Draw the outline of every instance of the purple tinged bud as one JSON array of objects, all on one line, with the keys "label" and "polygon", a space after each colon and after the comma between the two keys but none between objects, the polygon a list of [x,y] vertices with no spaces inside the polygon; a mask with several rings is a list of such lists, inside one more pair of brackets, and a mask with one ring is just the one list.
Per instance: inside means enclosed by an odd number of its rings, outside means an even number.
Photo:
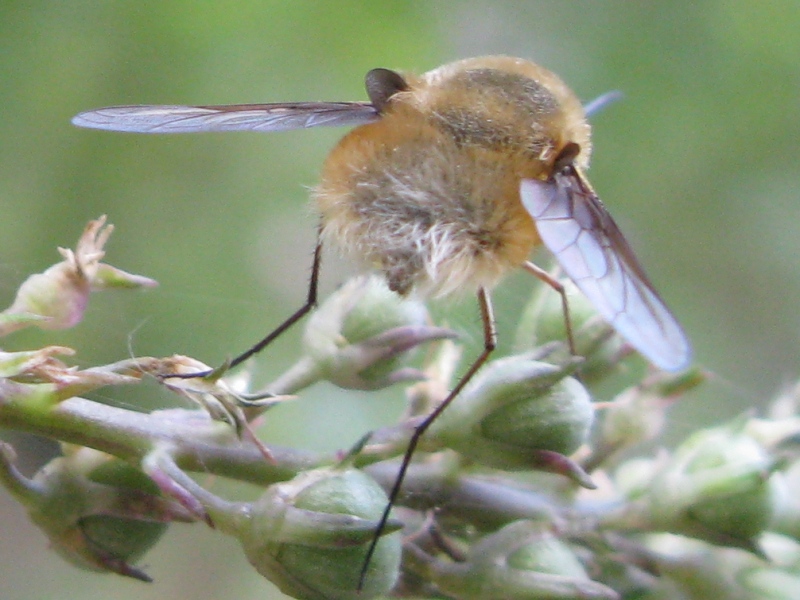
[{"label": "purple tinged bud", "polygon": [[[362,276],[349,281],[326,300],[312,316],[305,330],[304,345],[307,355],[303,366],[306,371],[313,370],[317,379],[326,379],[344,388],[369,390],[382,388],[400,381],[416,381],[423,378],[423,373],[405,366],[416,347],[426,342],[454,337],[454,331],[428,325],[428,314],[424,304],[419,301],[402,297],[391,291],[380,277]],[[304,379],[309,382],[314,379],[306,373]]]},{"label": "purple tinged bud", "polygon": [[0,314],[0,335],[5,335],[31,325],[50,330],[71,328],[82,320],[91,292],[108,289],[150,287],[158,284],[152,279],[127,273],[100,262],[104,255],[103,249],[114,227],[107,225],[104,216],[87,225],[74,251],[62,248],[58,249],[64,259],[42,273],[30,276],[20,287],[12,305]]}]

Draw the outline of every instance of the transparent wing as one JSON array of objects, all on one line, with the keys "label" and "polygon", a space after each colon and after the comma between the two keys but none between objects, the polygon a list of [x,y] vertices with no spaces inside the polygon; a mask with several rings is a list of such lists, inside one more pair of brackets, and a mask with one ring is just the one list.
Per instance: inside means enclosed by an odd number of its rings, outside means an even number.
[{"label": "transparent wing", "polygon": [[613,90],[615,91],[610,91],[603,94],[590,101],[583,106],[584,112],[586,117],[590,117],[605,109],[609,105],[614,103],[623,98],[623,94],[619,91]]},{"label": "transparent wing", "polygon": [[674,371],[687,367],[691,359],[690,345],[681,327],[657,294],[623,235],[597,196],[577,169],[568,166],[549,181],[523,180],[520,188],[522,203],[534,219],[543,244],[552,252],[563,269],[592,303],[600,314],[637,350],[660,369]]},{"label": "transparent wing", "polygon": [[344,102],[338,103],[307,102],[301,103],[249,104],[209,106],[142,105],[107,107],[80,113],[71,120],[74,125],[87,128],[136,133],[185,133],[219,131],[279,131],[322,126],[351,126],[367,123],[378,119],[378,113],[372,104],[365,102]]}]

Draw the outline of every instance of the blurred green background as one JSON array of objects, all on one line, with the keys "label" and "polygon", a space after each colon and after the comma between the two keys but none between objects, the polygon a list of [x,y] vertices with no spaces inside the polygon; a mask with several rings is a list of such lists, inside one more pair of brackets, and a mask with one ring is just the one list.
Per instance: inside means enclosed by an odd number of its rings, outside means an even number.
[{"label": "blurred green background", "polygon": [[[594,119],[595,151],[591,179],[694,342],[697,360],[715,376],[672,412],[671,436],[761,405],[798,375],[800,271],[800,206],[798,189],[800,132],[800,3],[735,1],[633,3],[625,0],[589,3],[484,1],[283,2],[3,1],[0,8],[0,302],[7,305],[26,276],[57,262],[56,246],[73,246],[86,222],[104,213],[117,227],[106,259],[113,265],[158,279],[162,286],[148,292],[96,295],[84,322],[69,333],[23,332],[3,340],[7,350],[57,343],[77,348],[76,364],[87,366],[137,355],[185,353],[214,364],[250,345],[303,301],[316,221],[306,198],[323,158],[342,131],[325,129],[264,135],[241,133],[161,137],[75,130],[68,121],[77,111],[113,104],[152,103],[206,104],[271,101],[364,99],[362,75],[374,66],[423,71],[458,58],[499,52],[535,60],[561,75],[583,100],[617,88],[626,98]],[[5,492],[0,491],[0,595],[3,599],[262,598],[279,594],[249,569],[235,543],[200,526],[177,526],[143,564],[156,581],[151,585],[83,573],[61,562]],[[397,417],[403,400],[396,389],[382,400],[318,386],[299,403],[271,412],[263,436],[272,442],[328,448],[347,446],[368,428]],[[533,283],[525,276],[513,276],[496,292],[501,334],[508,336]],[[297,331],[260,359],[265,380],[287,366],[296,353]],[[472,303],[464,302],[447,319],[476,340],[481,336]],[[323,276],[325,293],[341,282],[348,267],[330,259]],[[145,405],[150,399],[125,390],[107,390],[107,401]]]}]

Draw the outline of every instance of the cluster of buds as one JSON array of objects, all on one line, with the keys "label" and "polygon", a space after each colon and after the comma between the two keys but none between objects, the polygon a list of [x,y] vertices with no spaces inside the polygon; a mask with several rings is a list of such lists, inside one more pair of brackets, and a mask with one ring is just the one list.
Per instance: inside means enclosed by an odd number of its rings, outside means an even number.
[{"label": "cluster of buds", "polygon": [[461,600],[475,600],[485,598],[506,598],[510,600],[545,599],[572,599],[615,600],[620,597],[614,590],[591,579],[574,550],[565,542],[550,531],[547,524],[534,521],[522,520],[511,523],[474,543],[461,561],[445,560],[428,555],[417,546],[407,546],[422,564],[428,577],[443,593]]},{"label": "cluster of buds", "polygon": [[650,477],[636,486],[642,493],[634,495],[635,501],[629,504],[627,510],[637,512],[637,519],[645,518],[653,529],[687,535],[717,544],[750,549],[757,548],[757,538],[771,522],[775,495],[775,484],[772,475],[780,465],[763,446],[745,432],[746,421],[741,419],[724,426],[698,431],[681,444],[672,455],[661,462],[656,459],[650,470]]},{"label": "cluster of buds", "polygon": [[227,501],[205,490],[179,468],[168,454],[162,451],[155,451],[144,460],[144,468],[159,485],[203,514],[217,529],[237,539],[254,568],[287,595],[303,600],[368,600],[387,594],[394,586],[400,570],[401,544],[397,530],[403,526],[400,522],[390,521],[377,545],[368,569],[362,578],[361,569],[369,546],[388,498],[382,488],[364,472],[351,467],[348,460],[334,466],[305,471],[288,481],[269,486],[258,500],[248,503]]},{"label": "cluster of buds", "polygon": [[[555,293],[538,293],[525,312],[517,336],[517,354],[488,361],[422,437],[410,465],[399,465],[412,431],[448,394],[462,366],[454,331],[434,326],[423,303],[394,294],[378,277],[356,277],[327,298],[306,324],[301,358],[261,392],[251,394],[226,374],[187,357],[135,358],[81,371],[62,362],[73,350],[61,347],[0,353],[0,425],[72,442],[29,479],[18,470],[12,447],[0,444],[0,481],[22,504],[62,557],[84,568],[150,580],[136,565],[172,522],[204,522],[237,539],[248,562],[285,594],[304,600],[367,600],[388,595],[478,600],[495,597],[522,600],[646,598],[792,598],[800,582],[800,464],[794,451],[800,432],[797,393],[784,395],[769,418],[744,417],[693,434],[671,451],[660,448],[652,458],[628,458],[641,444],[658,442],[671,404],[705,379],[699,370],[673,375],[649,372],[630,385],[643,364],[569,287],[574,345],[583,360],[570,356],[561,302]],[[252,421],[271,406],[321,380],[348,389],[373,390],[407,382],[408,411],[398,423],[366,435],[345,457],[269,446],[257,437]],[[47,329],[70,327],[82,320],[90,292],[104,289],[150,287],[153,281],[101,263],[110,228],[102,219],[90,223],[74,251],[62,250],[63,261],[23,283],[11,307],[0,313],[0,336],[31,325]],[[137,384],[150,375],[193,406],[143,413],[105,406],[79,396],[98,387]],[[258,485],[260,493],[250,502],[232,502],[211,493],[187,474],[204,471]],[[406,476],[394,509],[383,523],[389,491],[402,470]],[[628,386],[606,403],[594,397],[601,381],[604,389]],[[417,349],[433,344],[423,368],[413,366]],[[382,536],[370,547],[382,521]]]},{"label": "cluster of buds", "polygon": [[31,480],[22,475],[15,466],[15,455],[10,446],[0,445],[0,477],[5,485],[25,507],[31,519],[47,536],[54,550],[74,565],[94,571],[111,572],[149,582],[149,575],[132,565],[160,540],[170,521],[194,521],[193,517],[178,503],[162,496],[157,486],[141,470],[111,456],[88,448],[64,447],[64,455],[49,461]]}]

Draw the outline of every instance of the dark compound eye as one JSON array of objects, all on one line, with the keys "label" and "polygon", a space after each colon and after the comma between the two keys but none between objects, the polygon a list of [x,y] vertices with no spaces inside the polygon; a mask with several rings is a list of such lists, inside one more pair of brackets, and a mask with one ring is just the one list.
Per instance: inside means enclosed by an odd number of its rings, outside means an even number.
[{"label": "dark compound eye", "polygon": [[369,97],[373,105],[380,114],[388,102],[396,93],[408,90],[409,86],[405,79],[398,73],[389,69],[377,68],[368,72],[365,78],[366,89]]}]

